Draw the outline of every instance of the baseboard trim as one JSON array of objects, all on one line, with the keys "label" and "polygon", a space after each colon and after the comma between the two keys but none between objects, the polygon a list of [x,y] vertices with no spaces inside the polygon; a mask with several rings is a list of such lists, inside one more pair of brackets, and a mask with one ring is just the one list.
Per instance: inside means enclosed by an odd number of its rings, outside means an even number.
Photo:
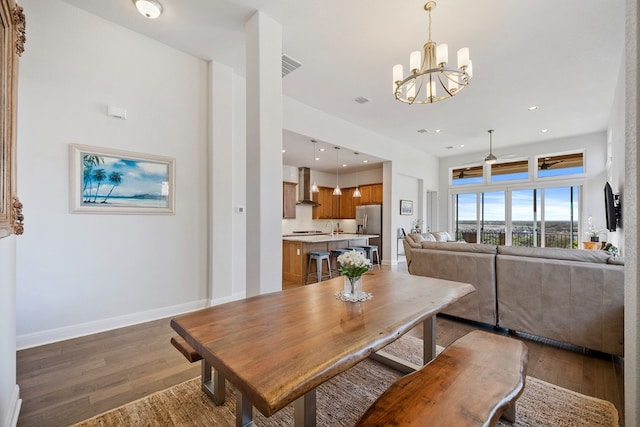
[{"label": "baseboard trim", "polygon": [[209,302],[208,306],[213,306],[223,304],[225,303],[243,299],[246,298],[246,293],[243,292],[243,293],[231,295],[231,296],[213,299],[209,300]]},{"label": "baseboard trim", "polygon": [[16,336],[16,344],[17,350],[21,350],[65,340],[79,337],[137,324],[160,319],[181,314],[199,309],[207,306],[208,301],[205,299],[187,303],[119,316],[65,327]]},{"label": "baseboard trim", "polygon": [[22,401],[19,397],[19,387],[16,383],[14,390],[7,413],[7,417],[5,421],[4,426],[9,427],[16,427],[17,425],[19,414],[21,407]]}]

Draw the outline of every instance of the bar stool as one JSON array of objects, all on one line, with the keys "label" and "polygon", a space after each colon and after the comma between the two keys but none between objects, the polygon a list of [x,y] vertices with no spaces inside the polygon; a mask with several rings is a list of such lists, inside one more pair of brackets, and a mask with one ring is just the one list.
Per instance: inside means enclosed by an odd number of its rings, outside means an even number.
[{"label": "bar stool", "polygon": [[381,269],[380,259],[377,245],[362,245],[362,248],[365,249],[367,258],[371,261],[372,265],[372,269],[374,264],[373,255],[375,252],[377,266]]},{"label": "bar stool", "polygon": [[317,281],[321,282],[323,277],[327,275],[322,275],[323,268],[322,261],[325,260],[327,261],[328,270],[328,277],[332,279],[332,274],[330,260],[330,253],[323,251],[313,251],[309,253],[309,258],[308,263],[307,274],[305,280],[305,286],[308,282],[309,276],[311,274],[310,269],[312,260],[316,262],[316,267]]},{"label": "bar stool", "polygon": [[365,255],[366,255],[366,250],[363,248],[365,247],[346,247],[347,251],[356,251],[361,253]]},{"label": "bar stool", "polygon": [[335,249],[331,250],[331,258],[333,258],[333,262],[331,263],[335,265],[335,267],[334,271],[339,272],[339,264],[337,258],[341,255],[347,252],[349,252],[349,250],[345,248],[337,248],[339,249]]}]

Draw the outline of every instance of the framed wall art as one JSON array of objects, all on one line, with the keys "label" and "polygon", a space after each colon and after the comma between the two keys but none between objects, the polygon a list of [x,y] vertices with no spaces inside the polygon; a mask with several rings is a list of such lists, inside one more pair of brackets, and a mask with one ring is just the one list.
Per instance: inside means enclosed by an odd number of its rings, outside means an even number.
[{"label": "framed wall art", "polygon": [[74,144],[70,144],[70,212],[75,213],[127,214],[174,214],[174,177],[175,159],[161,156]]},{"label": "framed wall art", "polygon": [[400,200],[400,214],[403,215],[412,215],[413,213],[413,201],[409,200]]},{"label": "framed wall art", "polygon": [[24,231],[24,218],[22,212],[22,204],[17,197],[16,167],[17,160],[16,156],[17,142],[16,134],[17,114],[18,72],[19,58],[24,51],[25,37],[25,17],[22,8],[16,4],[14,0],[0,0],[0,103],[2,107],[0,114],[0,239],[12,234],[21,235]]}]

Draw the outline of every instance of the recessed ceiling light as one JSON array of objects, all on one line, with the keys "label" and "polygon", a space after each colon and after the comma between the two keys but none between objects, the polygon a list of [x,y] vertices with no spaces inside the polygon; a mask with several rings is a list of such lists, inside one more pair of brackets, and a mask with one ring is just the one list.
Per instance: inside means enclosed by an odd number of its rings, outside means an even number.
[{"label": "recessed ceiling light", "polygon": [[355,102],[360,103],[358,104],[363,104],[369,102],[369,99],[365,97],[361,96],[355,98]]},{"label": "recessed ceiling light", "polygon": [[541,133],[547,133],[548,131],[548,129],[544,128],[546,129],[541,129]]},{"label": "recessed ceiling light", "polygon": [[324,152],[325,150],[325,148],[319,148],[320,153],[321,152]]},{"label": "recessed ceiling light", "polygon": [[368,163],[368,160],[363,160],[363,163]]},{"label": "recessed ceiling light", "polygon": [[319,157],[315,157],[315,160],[318,161],[321,159]]},{"label": "recessed ceiling light", "polygon": [[435,131],[436,133],[440,133],[441,131],[441,129],[436,129]]},{"label": "recessed ceiling light", "polygon": [[155,19],[159,17],[163,10],[162,5],[156,0],[134,0],[135,5],[137,9],[141,14],[147,18],[151,19]]},{"label": "recessed ceiling light", "polygon": [[464,144],[460,144],[460,148],[464,148],[466,146]]},{"label": "recessed ceiling light", "polygon": [[285,153],[287,151],[284,149],[282,149],[282,153]]},{"label": "recessed ceiling light", "polygon": [[342,167],[347,167],[347,164],[342,164]]},{"label": "recessed ceiling light", "polygon": [[538,109],[538,106],[534,105],[529,107],[528,108],[529,111],[534,111]]}]

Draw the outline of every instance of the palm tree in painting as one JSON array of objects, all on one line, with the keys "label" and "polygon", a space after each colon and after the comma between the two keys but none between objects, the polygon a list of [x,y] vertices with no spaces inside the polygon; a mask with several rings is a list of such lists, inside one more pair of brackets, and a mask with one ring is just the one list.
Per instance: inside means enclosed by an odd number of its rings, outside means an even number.
[{"label": "palm tree in painting", "polygon": [[94,198],[93,203],[95,203],[98,196],[99,188],[101,184],[107,177],[105,170],[101,168],[102,169],[97,169],[93,172],[91,176],[93,180],[97,182],[97,186]]},{"label": "palm tree in painting", "polygon": [[121,183],[122,179],[122,173],[118,172],[111,172],[108,178],[110,184],[111,182],[112,186],[112,187],[109,192],[105,197],[102,203],[106,203],[107,200],[110,196],[115,187],[119,185]]},{"label": "palm tree in painting", "polygon": [[92,186],[92,175],[93,167],[97,166],[101,163],[104,163],[104,159],[102,157],[94,155],[84,154],[82,159],[83,161],[83,188],[82,193],[84,198],[85,196],[84,202],[90,202]]}]

